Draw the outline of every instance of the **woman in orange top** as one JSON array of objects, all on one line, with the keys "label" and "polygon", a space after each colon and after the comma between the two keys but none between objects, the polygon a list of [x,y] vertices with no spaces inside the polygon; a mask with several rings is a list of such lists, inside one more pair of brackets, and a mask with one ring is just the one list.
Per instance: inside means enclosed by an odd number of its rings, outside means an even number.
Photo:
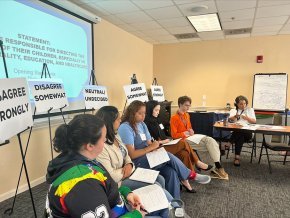
[{"label": "woman in orange top", "polygon": [[[194,131],[192,128],[190,121],[190,117],[187,112],[191,105],[191,98],[187,96],[183,96],[178,98],[178,104],[179,108],[176,114],[172,116],[170,121],[171,133],[172,138],[186,138],[190,136],[194,136]],[[212,177],[222,179],[228,179],[228,175],[225,171],[220,162],[220,152],[218,143],[211,137],[204,135],[198,144],[191,141],[187,140],[194,150],[199,151],[203,151],[208,152],[214,163],[216,167],[212,171]]]}]

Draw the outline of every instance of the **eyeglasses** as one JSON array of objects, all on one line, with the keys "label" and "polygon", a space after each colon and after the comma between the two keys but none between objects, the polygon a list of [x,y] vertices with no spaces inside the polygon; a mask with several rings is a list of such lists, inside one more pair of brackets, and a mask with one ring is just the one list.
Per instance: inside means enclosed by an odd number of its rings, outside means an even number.
[{"label": "eyeglasses", "polygon": [[192,105],[188,104],[184,104],[185,107],[190,107]]}]

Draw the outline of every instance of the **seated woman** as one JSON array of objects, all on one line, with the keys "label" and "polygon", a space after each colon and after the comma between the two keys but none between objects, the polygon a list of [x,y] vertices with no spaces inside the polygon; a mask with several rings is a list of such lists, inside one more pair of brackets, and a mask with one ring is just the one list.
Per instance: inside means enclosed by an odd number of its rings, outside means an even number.
[{"label": "seated woman", "polygon": [[[231,109],[229,119],[232,122],[238,122],[242,124],[252,124],[256,123],[256,119],[255,114],[253,108],[246,107],[248,106],[248,100],[245,96],[239,95],[241,96],[236,97],[234,105],[236,106],[236,109]],[[231,137],[230,141],[235,144],[235,154],[234,165],[236,166],[240,166],[240,155],[242,148],[243,144],[248,141],[252,138],[252,133],[248,132],[242,132],[234,131],[231,136]]]},{"label": "seated woman", "polygon": [[[106,128],[102,120],[93,115],[85,114],[76,116],[70,121],[68,125],[64,124],[58,127],[55,133],[53,144],[55,151],[62,153],[50,162],[47,171],[47,182],[52,185],[48,193],[49,205],[53,217],[97,217],[101,214],[103,218],[116,217],[144,217],[144,213],[138,196],[131,192],[130,189],[124,186],[119,188],[110,175],[95,159],[98,154],[102,152],[106,138]],[[127,201],[132,207],[134,211],[127,212],[124,201]]]},{"label": "seated woman", "polygon": [[[129,179],[129,177],[133,172],[135,168],[133,163],[131,159],[128,154],[127,148],[126,148],[117,134],[117,131],[120,125],[121,120],[120,115],[117,108],[113,106],[104,106],[97,111],[96,116],[104,121],[107,130],[106,139],[105,145],[102,153],[97,156],[96,160],[102,164],[110,174],[114,181],[120,185],[129,187],[132,190],[149,185],[148,183],[141,182]],[[168,209],[159,211],[150,215],[158,215],[162,217],[168,217]],[[157,179],[157,182],[164,186],[165,182],[163,177],[159,175]],[[173,199],[171,195],[164,189],[168,200],[170,203]]]},{"label": "seated woman", "polygon": [[[169,145],[164,146],[165,149],[176,156],[183,162],[186,167],[193,171],[194,171],[194,165],[195,165],[200,169],[207,171],[211,169],[213,167],[210,165],[208,165],[200,161],[198,157],[189,144],[183,139],[181,139],[177,144]],[[146,113],[145,122],[148,128],[149,132],[154,139],[159,141],[160,144],[164,144],[169,142],[170,138],[166,136],[163,124],[162,124],[158,118],[160,110],[160,103],[154,100],[153,100],[146,102]]]},{"label": "seated woman", "polygon": [[[127,108],[122,119],[122,123],[119,128],[118,132],[123,142],[126,146],[128,150],[129,154],[135,165],[144,168],[150,168],[147,158],[146,154],[160,147],[158,141],[151,141],[151,137],[146,125],[143,121],[145,120],[146,106],[144,102],[138,101],[133,101]],[[165,187],[174,198],[180,199],[180,189],[179,187],[180,181],[189,192],[194,192],[188,180],[193,180],[202,184],[210,183],[210,177],[208,176],[198,174],[190,170],[176,157],[170,153],[168,153],[170,160],[153,168],[154,170],[158,170],[163,177],[165,178],[166,182]]]}]

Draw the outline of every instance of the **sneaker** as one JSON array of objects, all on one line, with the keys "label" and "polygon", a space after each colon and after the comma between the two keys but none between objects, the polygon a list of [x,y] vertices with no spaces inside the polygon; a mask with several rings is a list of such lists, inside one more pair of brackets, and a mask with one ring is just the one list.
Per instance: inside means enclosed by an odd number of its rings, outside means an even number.
[{"label": "sneaker", "polygon": [[211,181],[211,177],[207,175],[202,175],[197,173],[195,178],[194,181],[201,184],[207,184]]},{"label": "sneaker", "polygon": [[220,179],[229,180],[229,176],[228,175],[225,171],[224,168],[220,168],[218,169],[216,168],[212,170],[211,173],[211,177],[214,178]]}]

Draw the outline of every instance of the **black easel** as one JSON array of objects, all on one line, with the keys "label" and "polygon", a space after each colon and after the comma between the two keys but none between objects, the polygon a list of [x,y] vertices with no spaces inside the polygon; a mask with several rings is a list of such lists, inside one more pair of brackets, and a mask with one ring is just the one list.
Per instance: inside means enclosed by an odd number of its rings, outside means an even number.
[{"label": "black easel", "polygon": [[[8,77],[8,73],[7,69],[6,62],[4,54],[3,42],[4,41],[0,40],[0,47],[3,61],[6,77],[7,79]],[[2,146],[10,143],[10,142],[9,140],[5,140],[5,142],[1,143],[0,146]]]},{"label": "black easel", "polygon": [[[136,74],[133,74],[131,78],[131,85],[134,84],[138,84],[137,77],[136,79]],[[123,116],[127,103],[127,97],[126,100],[123,110],[122,114]]]},{"label": "black easel", "polygon": [[[97,80],[96,79],[94,70],[91,70],[90,80],[89,81],[89,85],[97,85],[98,86]],[[92,114],[93,114],[95,110],[93,107],[92,110]],[[85,114],[87,110],[85,106],[84,113]]]},{"label": "black easel", "polygon": [[156,77],[153,79],[152,85],[154,85],[158,86],[157,80]]},{"label": "black easel", "polygon": [[[51,126],[51,122],[50,117],[51,119],[50,113],[53,109],[53,107],[50,107],[50,108],[47,112],[48,117],[49,129],[50,144],[51,150],[51,156],[53,160],[53,148],[52,139]],[[41,78],[51,78],[51,75],[50,75],[48,67],[46,63],[43,63],[42,74],[41,73]],[[62,109],[66,107],[67,105],[63,106],[65,107],[60,108],[60,111],[65,124],[66,124],[66,123]]]},{"label": "black easel", "polygon": [[[16,200],[16,199],[18,192],[20,181],[24,165],[24,163],[23,161],[20,171],[19,176],[15,193],[12,205],[12,207],[5,210],[5,214],[9,212],[9,214],[10,216],[13,212],[14,207]],[[51,150],[51,154],[53,160],[53,151],[52,138],[50,120],[50,114],[49,116],[50,111],[54,108],[50,108],[48,112],[49,130],[50,140]],[[41,77],[41,78],[45,77],[46,79],[49,75],[49,78],[51,78],[49,72],[46,62],[45,64],[44,62]],[[30,140],[33,127],[31,127],[29,133],[28,139],[26,145],[26,146],[23,157],[26,158],[28,147]],[[66,124],[64,117],[62,109],[67,106],[65,105],[64,107],[60,108],[61,113],[65,124]],[[33,121],[34,121],[36,112],[36,106],[34,109],[33,117]]]},{"label": "black easel", "polygon": [[[22,162],[21,173],[23,168],[24,167],[26,178],[29,189],[29,191],[33,208],[35,218],[36,217],[37,217],[33,196],[31,188],[30,181],[29,177],[25,160],[25,156],[23,152],[23,149],[21,139],[21,133],[25,132],[27,129],[17,134],[21,154]],[[3,60],[5,70],[6,78],[9,78],[6,63],[4,51],[3,46],[3,42],[4,41],[0,40],[0,44],[1,52]],[[13,212],[16,196],[16,194],[14,197],[13,204],[12,208],[9,208],[4,211],[4,214],[9,214],[10,216]],[[20,175],[17,186],[16,193],[17,195],[17,192],[20,180],[21,175]],[[7,139],[5,142],[0,145],[1,146],[9,143],[9,141]],[[31,129],[33,128],[31,127],[27,127]]]}]

